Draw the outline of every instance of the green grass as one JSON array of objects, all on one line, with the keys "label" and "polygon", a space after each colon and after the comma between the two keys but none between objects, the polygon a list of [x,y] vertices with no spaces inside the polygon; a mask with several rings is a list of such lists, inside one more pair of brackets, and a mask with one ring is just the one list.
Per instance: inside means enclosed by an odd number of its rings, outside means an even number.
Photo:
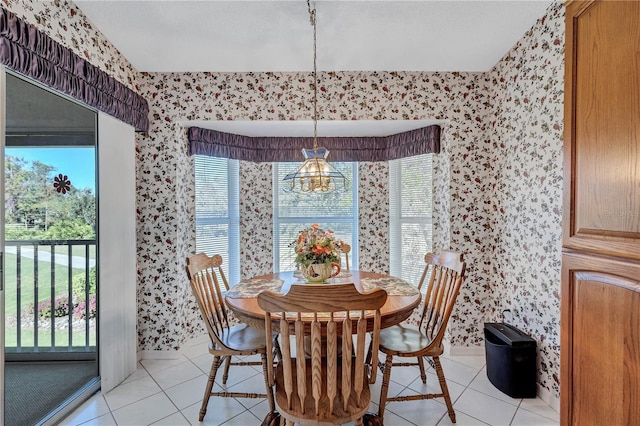
[{"label": "green grass", "polygon": [[[36,274],[34,268],[35,264],[34,260],[26,257],[21,257],[20,274],[20,286],[18,287],[17,255],[7,252],[5,259],[5,343],[6,347],[16,347],[17,333],[13,321],[7,321],[8,318],[15,318],[18,313],[18,289],[20,294],[20,311],[23,315],[26,312],[32,313],[35,302],[36,289],[38,302],[51,300],[53,290],[53,297],[68,296],[69,286],[69,268],[63,265],[55,264],[38,259],[38,269],[37,273],[38,281],[36,287],[34,278]],[[38,347],[49,347],[51,343],[51,335],[49,330],[40,330],[38,334]],[[23,330],[21,337],[21,347],[33,346],[34,339],[33,330]],[[56,330],[55,336],[56,340],[56,346],[68,346],[68,330]],[[74,331],[72,339],[74,343],[84,345],[84,331]],[[84,276],[84,269],[72,268],[71,273],[71,281],[76,275]],[[92,339],[95,345],[95,331],[91,331]],[[54,274],[52,287],[52,264]]]},{"label": "green grass", "polygon": [[[85,257],[85,245],[72,245],[72,256],[78,256]],[[68,245],[56,245],[55,248],[55,253],[67,255],[68,253]],[[96,255],[95,250],[96,248],[95,245],[89,246],[89,259],[95,259]],[[39,251],[43,251],[50,254],[50,246],[39,246]]]},{"label": "green grass", "polygon": [[[37,286],[34,279],[35,275],[34,260],[26,257],[21,257],[20,274],[20,285],[18,288],[17,256],[14,254],[7,253],[5,259],[5,315],[10,316],[16,316],[18,290],[20,290],[20,304],[22,313],[27,308],[34,303],[34,297],[37,289],[38,297],[38,301],[48,300],[51,298],[52,286],[52,263],[41,260],[38,261]],[[54,286],[53,291],[55,297],[67,295],[69,286],[69,270],[65,265],[53,264],[54,268]],[[82,276],[85,273],[83,269],[72,268],[72,278],[78,275]]]},{"label": "green grass", "polygon": [[[51,246],[43,245],[39,245],[38,247],[39,257],[47,256],[45,257],[50,260]],[[72,255],[84,257],[85,255],[85,245],[72,245]],[[67,245],[55,245],[54,247],[55,253],[60,254],[67,255],[69,246]],[[95,245],[89,245],[89,259],[96,259],[96,249]]]},{"label": "green grass", "polygon": [[[10,348],[17,346],[17,328],[5,327],[5,347]],[[25,349],[33,348],[34,344],[34,333],[30,330],[23,330],[21,334],[21,340],[20,344],[21,348]],[[38,348],[51,348],[51,335],[50,330],[39,330],[38,335]],[[55,346],[61,348],[68,348],[68,330],[56,330],[55,337]],[[72,343],[76,346],[85,346],[85,333],[83,329],[78,331],[72,331]],[[96,346],[96,334],[95,329],[90,329],[89,336],[89,346]]]}]

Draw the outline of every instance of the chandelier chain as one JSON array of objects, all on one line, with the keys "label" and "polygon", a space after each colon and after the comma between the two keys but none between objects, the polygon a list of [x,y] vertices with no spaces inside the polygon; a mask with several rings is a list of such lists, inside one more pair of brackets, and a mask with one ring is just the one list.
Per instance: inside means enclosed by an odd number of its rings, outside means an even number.
[{"label": "chandelier chain", "polygon": [[318,146],[317,137],[317,123],[318,119],[317,102],[318,83],[317,70],[317,30],[316,11],[315,4],[313,10],[310,4],[310,0],[307,0],[308,9],[310,17],[310,22],[313,28],[313,78],[314,82],[313,89],[313,122],[314,130],[313,147],[315,150]]},{"label": "chandelier chain", "polygon": [[315,4],[312,9],[311,1],[307,0],[310,22],[313,28],[313,123],[314,127],[313,144],[313,149],[302,149],[304,161],[295,172],[285,175],[284,180],[289,186],[282,189],[286,192],[324,194],[334,192],[343,192],[347,190],[347,179],[343,174],[328,163],[327,158],[329,151],[324,147],[318,148],[318,84],[317,61],[317,16]]}]

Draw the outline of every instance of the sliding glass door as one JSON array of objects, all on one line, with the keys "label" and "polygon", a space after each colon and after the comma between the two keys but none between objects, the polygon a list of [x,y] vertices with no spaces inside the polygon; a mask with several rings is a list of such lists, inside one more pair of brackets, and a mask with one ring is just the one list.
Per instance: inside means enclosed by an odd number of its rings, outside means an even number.
[{"label": "sliding glass door", "polygon": [[98,264],[96,196],[97,120],[96,112],[12,74],[5,75],[4,177],[4,298],[2,306],[4,329],[4,420],[6,425],[36,424],[45,421],[82,392],[97,388],[99,384],[97,346]]}]

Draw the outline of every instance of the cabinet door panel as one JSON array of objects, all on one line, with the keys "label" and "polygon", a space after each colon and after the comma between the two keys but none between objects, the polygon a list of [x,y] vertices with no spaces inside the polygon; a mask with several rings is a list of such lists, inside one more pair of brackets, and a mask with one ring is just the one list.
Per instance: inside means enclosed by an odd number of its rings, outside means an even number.
[{"label": "cabinet door panel", "polygon": [[606,254],[640,259],[640,119],[640,24],[640,2],[628,1],[616,2],[571,2],[567,7],[567,23],[565,117],[565,139],[566,143],[565,162],[565,205],[564,246]]},{"label": "cabinet door panel", "polygon": [[609,258],[566,252],[563,256],[562,285],[561,354],[561,413],[563,425],[632,424],[640,418],[640,262],[618,260]]}]

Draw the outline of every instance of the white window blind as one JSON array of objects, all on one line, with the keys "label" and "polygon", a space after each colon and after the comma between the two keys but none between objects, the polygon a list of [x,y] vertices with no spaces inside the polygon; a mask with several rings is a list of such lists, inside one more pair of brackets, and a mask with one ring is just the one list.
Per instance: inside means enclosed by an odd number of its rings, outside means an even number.
[{"label": "white window blind", "polygon": [[432,250],[432,153],[389,161],[390,186],[390,270],[391,274],[417,284],[424,267],[424,255]]},{"label": "white window blind", "polygon": [[203,252],[210,256],[219,253],[223,258],[223,269],[231,286],[240,280],[239,215],[239,164],[237,160],[197,155],[194,157],[195,169],[195,192],[196,242],[196,252]]},{"label": "white window blind", "polygon": [[330,229],[334,231],[336,238],[353,246],[350,255],[350,267],[356,270],[358,263],[358,221],[357,184],[358,180],[357,163],[353,162],[330,163],[348,179],[348,190],[343,193],[317,194],[307,194],[287,193],[283,192],[283,179],[286,174],[295,172],[300,163],[275,163],[273,168],[274,196],[274,268],[275,272],[295,269],[295,254],[293,250],[292,242],[296,240],[300,231],[315,223],[325,230]]}]

